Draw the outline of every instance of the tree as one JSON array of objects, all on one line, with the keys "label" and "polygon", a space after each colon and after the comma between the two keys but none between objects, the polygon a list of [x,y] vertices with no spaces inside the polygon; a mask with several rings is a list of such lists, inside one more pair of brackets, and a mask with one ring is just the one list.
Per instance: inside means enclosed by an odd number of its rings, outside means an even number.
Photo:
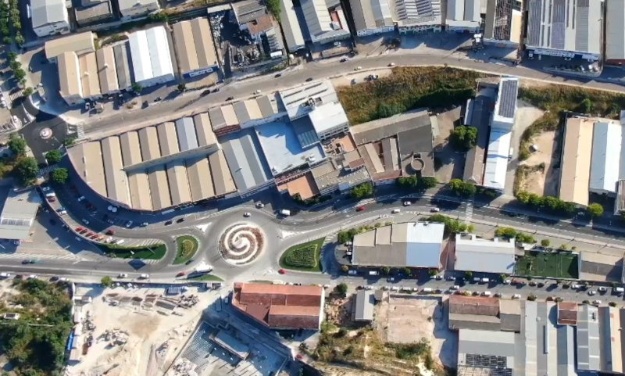
[{"label": "tree", "polygon": [[412,270],[410,268],[406,267],[403,270],[404,274],[408,277],[410,277],[412,274]]},{"label": "tree", "polygon": [[517,232],[515,229],[508,227],[499,227],[495,232],[495,236],[498,237],[505,238],[509,239],[514,238],[517,236]]},{"label": "tree", "polygon": [[545,247],[549,247],[550,243],[550,240],[548,239],[542,239],[541,242],[541,246]]},{"label": "tree", "polygon": [[272,15],[273,15],[276,20],[280,21],[281,7],[281,1],[279,0],[267,0],[266,2],[267,8]]},{"label": "tree", "polygon": [[437,179],[434,177],[423,177],[419,179],[418,183],[421,188],[426,189],[435,188],[438,183]]},{"label": "tree", "polygon": [[537,299],[536,295],[532,294],[529,294],[527,298],[528,301],[535,301]]},{"label": "tree", "polygon": [[476,145],[478,129],[476,127],[468,126],[460,126],[455,128],[452,132],[450,136],[450,140],[452,144],[457,150],[466,151],[472,148]]},{"label": "tree", "polygon": [[593,203],[588,206],[587,210],[588,212],[593,218],[602,216],[604,212],[604,209],[602,205],[598,203]]},{"label": "tree", "polygon": [[17,157],[25,155],[27,146],[26,141],[22,138],[16,135],[12,135],[10,139],[8,144],[9,148],[13,154]]},{"label": "tree", "polygon": [[183,92],[186,90],[186,84],[184,83],[179,83],[177,87],[178,91]]},{"label": "tree", "polygon": [[112,286],[113,282],[112,278],[109,276],[105,276],[101,278],[101,283],[104,287],[108,287],[107,288]]},{"label": "tree", "polygon": [[50,177],[52,182],[56,184],[64,184],[68,181],[69,177],[69,173],[67,169],[65,168],[57,168],[52,171],[52,172]]},{"label": "tree", "polygon": [[464,275],[464,278],[467,280],[471,280],[473,277],[473,272],[471,271],[466,271]]},{"label": "tree", "polygon": [[388,275],[389,275],[391,270],[390,267],[386,266],[382,268],[382,270],[383,274]]},{"label": "tree", "polygon": [[23,95],[27,97],[33,94],[34,93],[34,89],[30,87],[28,87],[23,90]]},{"label": "tree", "polygon": [[429,269],[428,273],[430,277],[434,277],[435,276],[438,274],[438,270],[434,269]]},{"label": "tree", "polygon": [[475,226],[473,224],[469,224],[467,227],[466,232],[470,233],[474,233],[475,231]]},{"label": "tree", "polygon": [[579,111],[583,113],[588,114],[592,111],[593,107],[593,103],[592,102],[589,98],[585,98],[580,104],[578,108]]},{"label": "tree", "polygon": [[136,82],[132,84],[131,88],[134,92],[139,93],[143,90],[143,86]]},{"label": "tree", "polygon": [[477,190],[476,186],[470,183],[462,181],[461,179],[451,179],[449,183],[450,188],[456,195],[466,197],[470,197],[474,196]]},{"label": "tree", "polygon": [[345,283],[341,283],[336,286],[336,291],[341,295],[345,297],[348,289],[348,287]]},{"label": "tree", "polygon": [[18,159],[18,161],[15,166],[15,173],[20,182],[25,185],[30,185],[34,180],[37,176],[39,172],[39,168],[35,159],[31,157],[23,157]]},{"label": "tree", "polygon": [[368,182],[366,182],[352,188],[351,193],[350,193],[353,198],[360,199],[372,196],[374,192],[374,188],[372,183]]},{"label": "tree", "polygon": [[349,267],[346,265],[342,265],[341,268],[342,272],[347,273],[349,271]]},{"label": "tree", "polygon": [[22,81],[26,76],[26,72],[22,69],[20,68],[14,71],[14,76],[17,81]]},{"label": "tree", "polygon": [[47,161],[50,165],[56,164],[60,162],[63,156],[61,152],[58,150],[52,150],[47,153],[46,153],[45,157]]},{"label": "tree", "polygon": [[147,19],[151,22],[168,22],[168,17],[167,13],[161,11],[159,12],[150,14]]},{"label": "tree", "polygon": [[17,60],[17,56],[19,56],[14,52],[9,52],[7,55],[7,57],[10,63],[11,63]]},{"label": "tree", "polygon": [[21,68],[22,65],[21,62],[20,62],[16,60],[11,60],[9,66],[12,71],[15,71]]}]

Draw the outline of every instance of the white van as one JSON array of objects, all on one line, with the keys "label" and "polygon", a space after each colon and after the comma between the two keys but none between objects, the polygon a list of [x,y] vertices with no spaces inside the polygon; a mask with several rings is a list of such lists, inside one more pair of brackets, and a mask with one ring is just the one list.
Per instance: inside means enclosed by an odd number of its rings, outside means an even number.
[{"label": "white van", "polygon": [[422,291],[422,293],[432,293],[433,289],[431,288],[424,288],[420,291]]},{"label": "white van", "polygon": [[488,283],[490,282],[489,278],[482,278],[481,281],[481,283]]},{"label": "white van", "polygon": [[50,192],[46,194],[45,197],[48,198],[52,198],[56,197],[56,194],[54,192]]},{"label": "white van", "polygon": [[399,209],[393,209],[392,212],[392,214],[395,214],[400,213],[401,210]]},{"label": "white van", "polygon": [[622,287],[615,287],[613,290],[614,293],[618,295],[622,295],[625,291],[625,289]]},{"label": "white van", "polygon": [[284,209],[280,211],[280,214],[284,216],[290,216],[291,214],[290,210]]},{"label": "white van", "polygon": [[490,291],[484,291],[482,294],[483,296],[490,297],[492,295]]},{"label": "white van", "polygon": [[141,279],[149,279],[150,275],[149,277],[149,274],[142,274],[138,277]]}]

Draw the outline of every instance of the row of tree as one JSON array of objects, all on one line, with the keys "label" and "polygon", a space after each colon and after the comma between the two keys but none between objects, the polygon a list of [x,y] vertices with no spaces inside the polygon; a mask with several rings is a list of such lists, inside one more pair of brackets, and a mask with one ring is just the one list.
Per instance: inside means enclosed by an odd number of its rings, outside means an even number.
[{"label": "row of tree", "polygon": [[448,185],[451,190],[458,196],[465,197],[471,197],[475,195],[477,191],[477,187],[472,183],[466,182],[460,179],[451,179]]},{"label": "row of tree", "polygon": [[26,82],[26,73],[22,66],[21,62],[18,61],[18,55],[13,52],[9,52],[8,55],[9,66],[14,78],[18,81],[20,85],[24,86]]},{"label": "row of tree", "polygon": [[468,225],[465,223],[453,218],[440,214],[434,214],[427,219],[431,222],[442,223],[445,225],[445,232],[448,234],[454,234],[470,232],[474,231],[474,225]]},{"label": "row of tree", "polygon": [[[536,194],[524,191],[521,191],[517,193],[516,197],[518,201],[537,210],[544,209],[556,214],[560,214],[566,216],[571,216],[575,214],[578,209],[578,204],[571,202],[564,201],[554,196],[540,196]],[[598,203],[593,203],[584,209],[591,217],[598,217],[604,214],[604,209],[602,205]]]},{"label": "row of tree", "polygon": [[401,177],[397,178],[396,183],[398,187],[414,190],[423,190],[432,188],[436,187],[438,183],[437,179],[433,177],[426,177],[408,176],[406,177]]},{"label": "row of tree", "polygon": [[532,235],[524,233],[513,228],[507,227],[499,227],[495,232],[495,236],[506,239],[516,239],[517,242],[531,244],[537,243],[535,239]]},{"label": "row of tree", "polygon": [[[14,166],[13,172],[15,177],[24,186],[32,185],[40,172],[39,166],[35,158],[26,155],[27,149],[26,141],[21,137],[14,135],[9,139],[8,146],[12,153]],[[50,177],[51,181],[56,184],[65,184],[69,179],[69,171],[65,168],[56,168],[51,172]],[[52,150],[46,154],[46,159],[49,165],[53,165],[60,162],[63,155],[59,150]]]},{"label": "row of tree", "polygon": [[10,0],[7,2],[0,2],[0,33],[2,33],[3,39],[3,43],[8,46],[14,42],[19,46],[21,46],[26,42],[21,32],[21,22],[19,4],[19,0]]}]

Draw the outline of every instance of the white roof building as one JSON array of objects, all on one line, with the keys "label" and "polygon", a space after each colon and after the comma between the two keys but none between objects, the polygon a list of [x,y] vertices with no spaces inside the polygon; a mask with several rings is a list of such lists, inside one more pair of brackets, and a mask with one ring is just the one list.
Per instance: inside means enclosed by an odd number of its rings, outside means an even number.
[{"label": "white roof building", "polygon": [[119,10],[123,18],[128,19],[137,18],[146,16],[150,13],[154,12],[160,9],[160,5],[158,0],[117,0],[118,4]]},{"label": "white roof building", "polygon": [[444,224],[438,223],[418,223],[402,223],[378,228],[355,236],[353,242],[353,249],[352,264],[363,266],[415,267],[424,268],[440,268],[440,257],[443,246]]},{"label": "white roof building", "polygon": [[289,52],[294,52],[305,47],[305,42],[294,7],[292,0],[281,0],[281,6],[280,21]]},{"label": "white roof building", "polygon": [[470,234],[465,236],[456,235],[455,253],[456,257],[454,270],[467,271],[491,273],[510,274],[514,272],[515,260],[515,248],[514,239],[506,240],[499,239],[489,240],[478,238],[474,235]]},{"label": "white roof building", "polygon": [[10,192],[4,204],[0,217],[0,239],[23,240],[30,238],[32,225],[34,224],[35,220],[41,201],[39,194],[35,188],[18,193]]},{"label": "white roof building", "polygon": [[561,0],[548,3],[543,0],[528,0],[527,41],[527,48],[537,54],[566,57],[573,57],[577,54],[588,60],[598,60],[601,54],[602,45],[603,11],[603,2],[590,0]]},{"label": "white roof building", "polygon": [[400,33],[420,32],[433,30],[438,31],[442,30],[442,26],[443,22],[441,12],[441,4],[440,0],[394,0],[397,18],[396,19]]},{"label": "white roof building", "polygon": [[348,118],[340,102],[333,102],[317,107],[308,114],[309,118],[316,132],[319,139],[323,140],[342,132],[347,132],[349,127]]},{"label": "white roof building", "polygon": [[499,85],[497,99],[495,105],[491,127],[494,129],[499,129],[511,131],[514,124],[517,108],[517,102],[519,82],[517,78],[501,78]]},{"label": "white roof building", "polygon": [[605,39],[606,49],[605,47],[606,60],[621,64],[625,63],[625,34],[623,31],[623,27],[625,24],[625,0],[607,0],[606,5],[607,9],[606,14]]},{"label": "white roof building", "polygon": [[481,4],[480,0],[448,0],[447,7],[447,21],[446,19],[447,30],[456,31],[462,31],[479,32],[481,21]]},{"label": "white roof building", "polygon": [[590,174],[590,191],[597,193],[616,193],[617,185],[619,178],[622,142],[623,132],[621,123],[614,121],[597,121],[594,127]]},{"label": "white roof building", "polygon": [[511,145],[511,132],[496,129],[492,129],[490,135],[487,154],[483,184],[484,187],[493,189],[503,191],[505,187],[507,169],[510,145]]},{"label": "white roof building", "polygon": [[133,73],[134,71],[135,82],[144,87],[152,86],[170,81],[175,78],[170,50],[169,41],[166,29],[162,25],[145,30],[140,30],[130,34],[129,41]]},{"label": "white roof building", "polygon": [[70,32],[68,11],[64,0],[30,0],[30,13],[33,30],[38,37],[43,37],[55,34],[61,34]]},{"label": "white roof building", "polygon": [[323,81],[317,81],[305,84],[306,85],[283,90],[279,92],[280,99],[287,112],[289,119],[294,120],[305,116],[317,106],[329,103],[334,103],[338,102],[338,97],[333,85],[328,79]]},{"label": "white roof building", "polygon": [[[350,37],[350,33],[347,25],[333,20],[325,0],[301,0],[301,6],[308,29],[312,43],[324,43],[336,40],[345,39]],[[338,9],[334,12],[342,12],[342,10]],[[338,18],[342,18],[337,14]]]},{"label": "white roof building", "polygon": [[371,35],[393,31],[395,27],[394,20],[395,8],[395,4],[393,0],[350,0],[350,4],[357,35],[362,36]]}]

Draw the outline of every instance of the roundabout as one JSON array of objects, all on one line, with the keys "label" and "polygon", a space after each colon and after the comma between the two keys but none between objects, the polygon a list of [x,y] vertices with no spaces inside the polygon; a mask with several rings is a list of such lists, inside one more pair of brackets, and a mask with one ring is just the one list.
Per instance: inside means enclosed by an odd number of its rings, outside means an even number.
[{"label": "roundabout", "polygon": [[266,244],[265,235],[261,228],[250,223],[237,223],[227,228],[221,235],[219,241],[219,251],[223,260],[232,265],[239,266],[247,265],[255,261],[263,252]]}]

